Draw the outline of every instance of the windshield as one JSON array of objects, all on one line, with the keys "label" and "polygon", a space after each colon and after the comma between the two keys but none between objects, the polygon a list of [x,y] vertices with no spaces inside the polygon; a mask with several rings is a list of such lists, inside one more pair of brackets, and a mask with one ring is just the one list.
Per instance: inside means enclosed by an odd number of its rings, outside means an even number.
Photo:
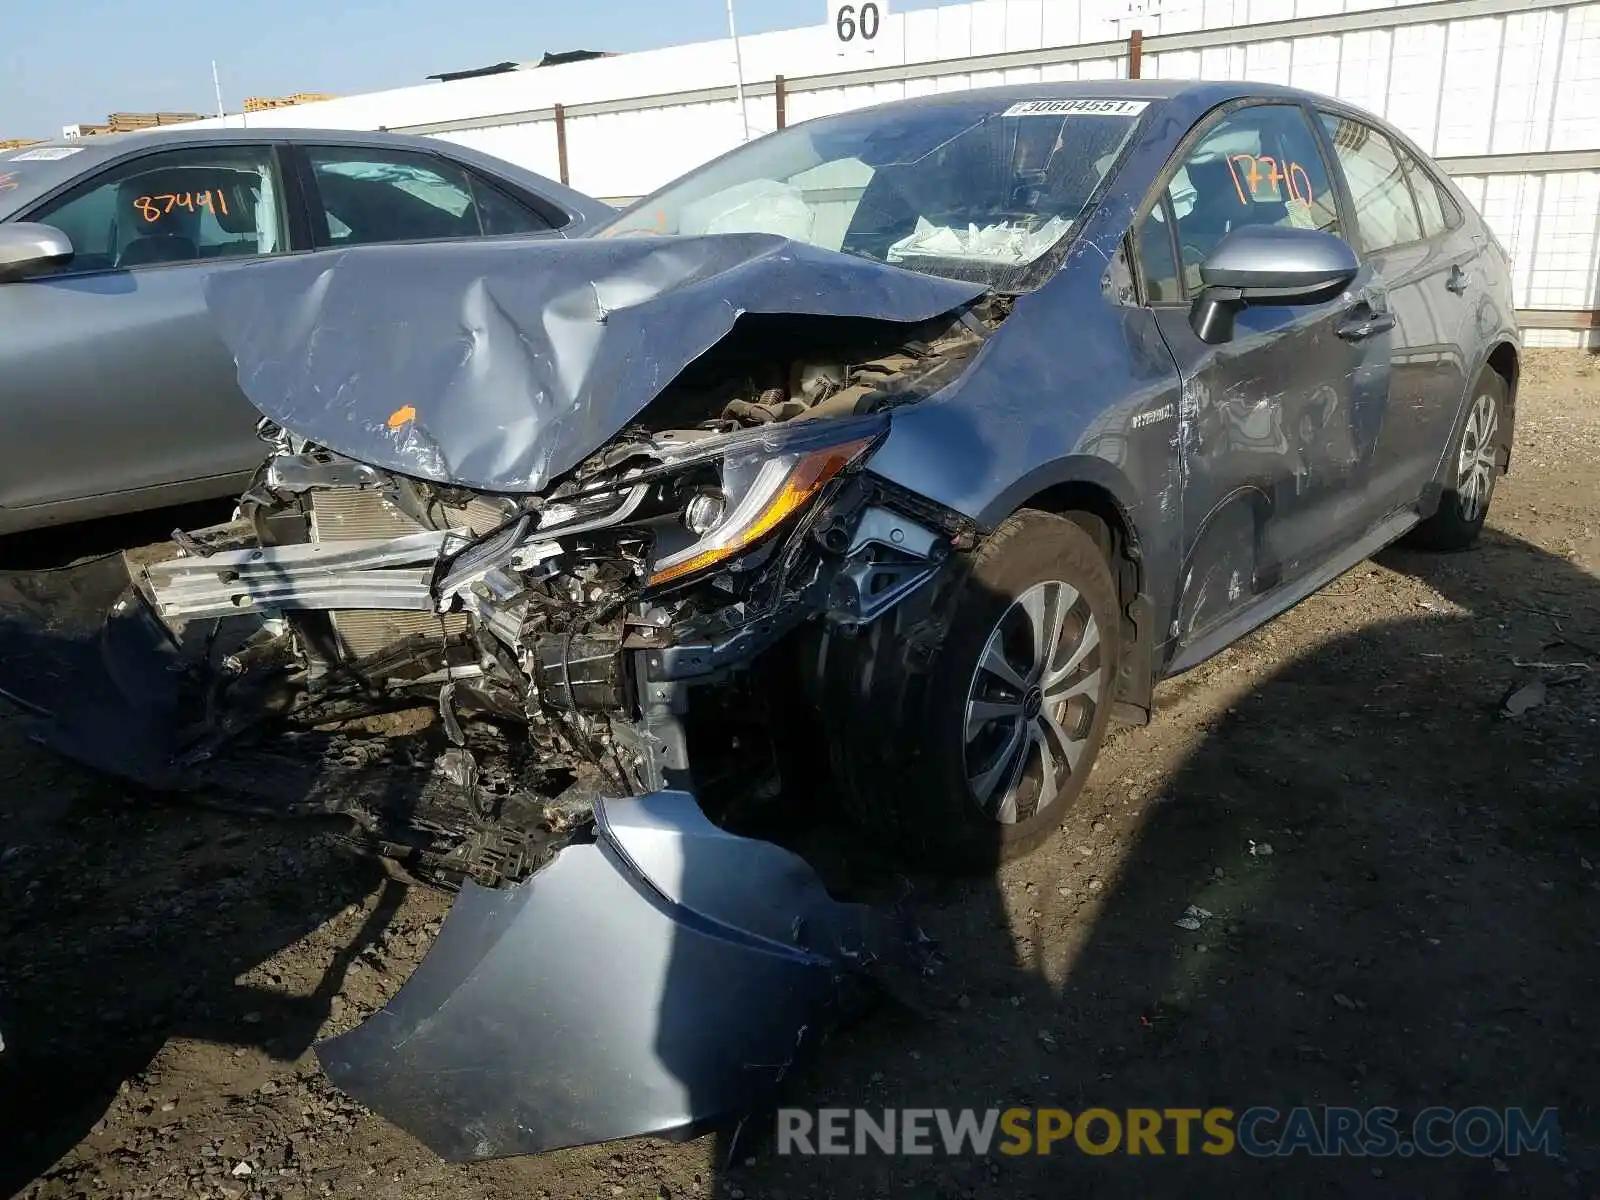
[{"label": "windshield", "polygon": [[753,142],[664,188],[597,232],[599,237],[760,232],[781,235],[810,245],[1010,291],[1038,285],[1030,268],[1071,232],[1128,139],[1147,101],[1079,98],[956,102],[852,113],[815,120]]},{"label": "windshield", "polygon": [[63,161],[81,152],[81,147],[68,146],[38,145],[0,149],[0,163],[4,164],[7,171],[23,172],[41,169],[40,164]]},{"label": "windshield", "polygon": [[24,194],[22,188],[31,192],[41,183],[49,184],[59,177],[68,177],[71,173],[69,160],[79,152],[77,147],[34,146],[0,151],[0,210],[10,207],[7,201],[16,201]]}]

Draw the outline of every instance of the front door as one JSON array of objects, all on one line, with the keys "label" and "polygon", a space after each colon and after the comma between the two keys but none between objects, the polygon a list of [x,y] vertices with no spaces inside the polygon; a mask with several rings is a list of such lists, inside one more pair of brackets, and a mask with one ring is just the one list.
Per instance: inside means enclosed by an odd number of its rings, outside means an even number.
[{"label": "front door", "polygon": [[1199,340],[1189,322],[1190,305],[1200,289],[1199,265],[1231,230],[1250,224],[1291,225],[1341,233],[1335,193],[1306,111],[1292,104],[1246,105],[1211,121],[1187,145],[1166,189],[1137,230],[1146,294],[1184,382],[1178,451],[1182,465],[1183,562],[1175,624],[1180,645],[1190,644],[1281,583],[1289,582],[1359,535],[1369,518],[1365,489],[1387,398],[1392,320],[1384,291],[1367,264],[1343,295],[1314,304],[1249,306],[1239,313],[1233,338],[1216,346]]},{"label": "front door", "polygon": [[263,455],[253,430],[259,415],[240,394],[231,357],[213,331],[203,294],[206,277],[241,261],[286,250],[279,169],[272,145],[222,145],[157,152],[121,162],[21,217],[59,227],[72,239],[76,255],[60,271],[46,277],[0,285],[0,328],[6,332],[0,400],[9,427],[0,447],[0,507],[21,508],[251,471]]}]

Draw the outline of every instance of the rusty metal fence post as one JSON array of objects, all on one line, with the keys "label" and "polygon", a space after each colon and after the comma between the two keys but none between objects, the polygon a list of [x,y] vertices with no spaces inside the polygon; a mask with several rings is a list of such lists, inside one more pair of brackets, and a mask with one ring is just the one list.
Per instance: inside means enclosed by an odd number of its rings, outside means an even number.
[{"label": "rusty metal fence post", "polygon": [[775,77],[774,83],[775,87],[775,104],[776,128],[780,130],[786,128],[786,84],[785,77],[780,74]]},{"label": "rusty metal fence post", "polygon": [[1128,79],[1141,79],[1142,63],[1142,31],[1136,28],[1132,30],[1128,42]]},{"label": "rusty metal fence post", "polygon": [[564,107],[561,103],[556,103],[553,107],[554,124],[558,158],[559,180],[564,185],[570,185],[568,159],[565,112]]}]

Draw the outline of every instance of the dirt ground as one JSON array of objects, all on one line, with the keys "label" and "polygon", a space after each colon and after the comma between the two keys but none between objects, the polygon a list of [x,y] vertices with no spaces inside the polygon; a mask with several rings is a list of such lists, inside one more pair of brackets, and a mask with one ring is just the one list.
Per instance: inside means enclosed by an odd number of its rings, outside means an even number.
[{"label": "dirt ground", "polygon": [[[330,1088],[308,1048],[384,1003],[425,952],[449,899],[341,854],[327,832],[160,805],[42,754],[0,720],[0,1192],[31,1197],[728,1197],[1214,1196],[1600,1196],[1600,499],[1600,359],[1574,352],[1531,352],[1521,393],[1515,458],[1480,548],[1456,557],[1387,551],[1202,668],[1161,688],[1155,723],[1115,733],[1070,824],[1038,852],[982,882],[913,881],[912,908],[945,957],[920,1016],[886,1009],[835,1039],[793,1083],[789,1102],[811,1106],[1290,1107],[1297,1104],[1559,1108],[1563,1158],[1088,1157],[1071,1150],[1046,1159],[788,1158],[758,1135],[733,1148],[713,1135],[681,1146],[642,1141],[466,1167],[448,1165]],[[1537,678],[1545,699],[1516,720],[1497,715],[1502,696]],[[887,877],[883,864],[851,859],[849,883],[870,889]],[[1174,926],[1190,903],[1213,914],[1195,931]]]}]

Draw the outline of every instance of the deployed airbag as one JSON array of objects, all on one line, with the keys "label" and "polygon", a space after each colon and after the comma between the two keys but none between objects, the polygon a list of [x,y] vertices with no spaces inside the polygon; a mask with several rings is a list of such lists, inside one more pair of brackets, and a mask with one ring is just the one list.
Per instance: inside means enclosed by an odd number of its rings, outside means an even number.
[{"label": "deployed airbag", "polygon": [[892,263],[927,257],[997,263],[1012,266],[1019,266],[1033,261],[1057,243],[1071,227],[1071,223],[1057,216],[1040,226],[1003,223],[980,227],[971,223],[964,229],[935,225],[920,216],[912,233],[889,247],[886,257]]}]

